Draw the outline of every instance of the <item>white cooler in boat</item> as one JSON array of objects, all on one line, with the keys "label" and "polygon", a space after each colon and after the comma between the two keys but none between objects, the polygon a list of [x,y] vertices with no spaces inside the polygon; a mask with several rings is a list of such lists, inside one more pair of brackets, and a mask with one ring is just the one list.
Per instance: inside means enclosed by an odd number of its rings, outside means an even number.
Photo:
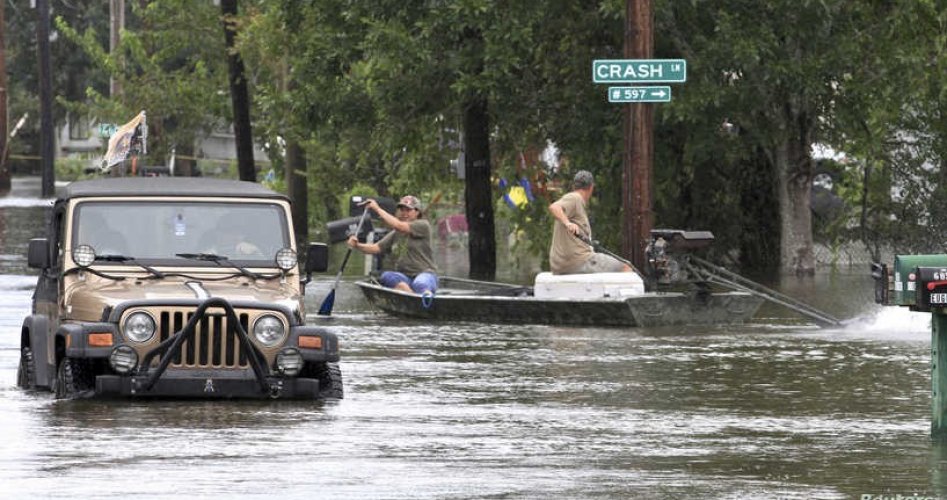
[{"label": "white cooler in boat", "polygon": [[596,299],[611,298],[618,299],[631,296],[641,295],[645,293],[643,280],[636,272],[555,275],[549,272],[542,272],[536,276],[534,286],[534,297],[545,299]]}]

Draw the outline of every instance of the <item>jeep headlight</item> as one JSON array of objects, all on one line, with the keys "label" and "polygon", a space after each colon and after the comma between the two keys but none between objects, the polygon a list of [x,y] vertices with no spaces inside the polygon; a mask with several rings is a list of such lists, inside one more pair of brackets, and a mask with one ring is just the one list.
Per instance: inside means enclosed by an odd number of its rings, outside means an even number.
[{"label": "jeep headlight", "polygon": [[263,345],[267,347],[273,347],[282,341],[285,333],[285,328],[282,321],[274,315],[269,314],[265,314],[256,319],[253,326],[253,333],[257,340]]},{"label": "jeep headlight", "polygon": [[283,248],[277,252],[275,258],[275,262],[278,268],[284,271],[290,271],[297,263],[297,254],[292,248]]},{"label": "jeep headlight", "polygon": [[297,348],[289,347],[281,350],[276,356],[275,363],[278,371],[284,375],[294,377],[299,374],[303,366],[304,361],[300,352]]},{"label": "jeep headlight", "polygon": [[146,342],[152,339],[155,333],[156,327],[154,319],[147,313],[139,311],[128,315],[125,320],[123,326],[123,331],[127,339],[136,342]]},{"label": "jeep headlight", "polygon": [[109,362],[113,369],[118,373],[123,375],[132,371],[138,365],[138,356],[135,350],[127,345],[119,345],[112,349],[109,356]]},{"label": "jeep headlight", "polygon": [[88,267],[95,261],[96,255],[93,247],[87,244],[82,244],[73,249],[72,254],[73,261],[80,267]]}]

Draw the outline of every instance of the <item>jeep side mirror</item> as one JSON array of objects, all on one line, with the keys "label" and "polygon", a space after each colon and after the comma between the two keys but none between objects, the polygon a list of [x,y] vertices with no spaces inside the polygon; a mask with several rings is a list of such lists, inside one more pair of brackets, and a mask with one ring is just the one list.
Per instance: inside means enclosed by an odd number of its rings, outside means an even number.
[{"label": "jeep side mirror", "polygon": [[29,241],[28,250],[28,266],[31,268],[44,269],[49,267],[49,249],[48,240],[45,238],[34,238]]},{"label": "jeep side mirror", "polygon": [[310,243],[307,249],[305,268],[306,279],[302,281],[303,286],[311,281],[311,274],[315,272],[325,272],[328,268],[328,246],[323,243]]},{"label": "jeep side mirror", "polygon": [[323,243],[310,243],[307,252],[307,259],[305,268],[307,273],[320,272],[325,272],[328,268],[328,246]]}]

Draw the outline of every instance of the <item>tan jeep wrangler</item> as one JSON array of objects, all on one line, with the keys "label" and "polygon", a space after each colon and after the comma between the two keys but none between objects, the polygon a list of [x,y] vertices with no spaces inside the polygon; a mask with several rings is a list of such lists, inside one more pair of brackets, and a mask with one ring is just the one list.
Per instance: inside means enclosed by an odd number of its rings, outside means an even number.
[{"label": "tan jeep wrangler", "polygon": [[30,240],[28,264],[41,271],[33,299],[33,312],[23,323],[17,384],[24,389],[52,389],[59,398],[95,396],[153,397],[241,397],[338,399],[343,393],[337,337],[326,329],[305,325],[303,290],[312,273],[326,270],[327,246],[318,243],[307,246],[306,279],[301,281],[288,199],[255,183],[194,178],[116,178],[71,183],[52,209],[47,237]]}]

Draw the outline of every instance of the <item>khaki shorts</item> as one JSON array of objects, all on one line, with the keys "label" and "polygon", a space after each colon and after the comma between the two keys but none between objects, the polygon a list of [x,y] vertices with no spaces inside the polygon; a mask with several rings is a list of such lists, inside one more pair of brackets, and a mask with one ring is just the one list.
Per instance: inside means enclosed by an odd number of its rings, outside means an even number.
[{"label": "khaki shorts", "polygon": [[594,253],[587,261],[577,268],[574,274],[585,274],[611,272],[622,272],[626,265],[615,258],[606,254],[598,253]]}]

